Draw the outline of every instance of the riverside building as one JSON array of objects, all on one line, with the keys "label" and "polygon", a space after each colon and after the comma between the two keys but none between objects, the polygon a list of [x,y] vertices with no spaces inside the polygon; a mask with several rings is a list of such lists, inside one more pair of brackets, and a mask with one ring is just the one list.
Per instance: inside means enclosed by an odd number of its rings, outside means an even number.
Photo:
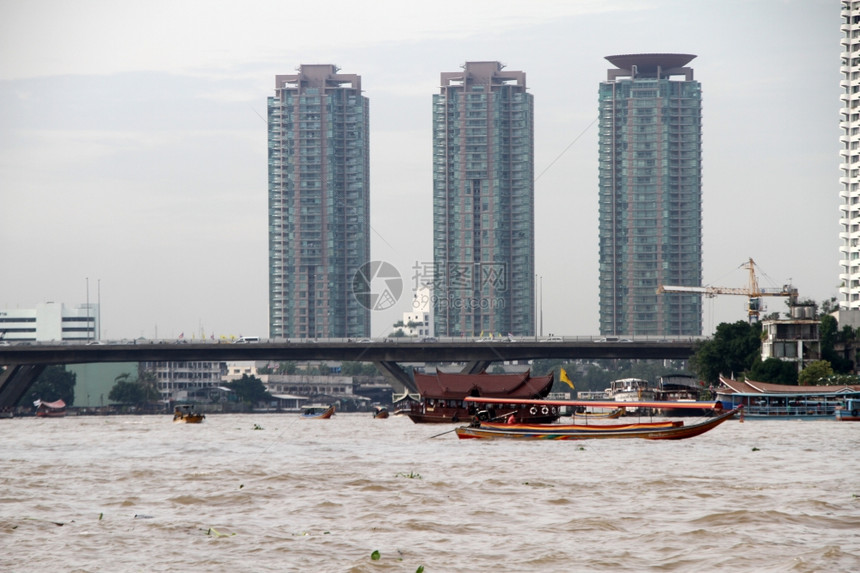
[{"label": "riverside building", "polygon": [[693,69],[686,66],[696,56],[684,54],[631,54],[606,57],[614,66],[599,87],[599,326],[601,335],[654,335],[671,336],[702,335],[702,301],[699,293],[656,294],[658,285],[702,286],[702,171],[701,84],[693,79]]},{"label": "riverside building", "polygon": [[276,75],[274,96],[268,98],[269,338],[333,338],[370,336],[369,284],[358,271],[370,258],[369,163],[369,100],[362,95],[360,75],[340,74],[335,65],[301,65],[296,74]]},{"label": "riverside building", "polygon": [[433,311],[435,336],[472,336],[482,332],[521,335],[534,335],[534,144],[533,96],[526,91],[526,74],[521,71],[507,71],[499,61],[465,62],[462,71],[441,73],[441,87],[432,102],[433,162]]}]

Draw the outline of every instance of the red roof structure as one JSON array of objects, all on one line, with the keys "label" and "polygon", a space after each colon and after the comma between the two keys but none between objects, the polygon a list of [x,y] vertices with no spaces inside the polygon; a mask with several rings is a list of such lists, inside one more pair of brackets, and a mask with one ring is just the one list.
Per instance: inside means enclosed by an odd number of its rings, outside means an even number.
[{"label": "red roof structure", "polygon": [[61,409],[66,407],[66,403],[62,399],[52,402],[45,402],[39,399],[34,402],[34,406],[38,407],[41,406],[51,409]]},{"label": "red roof structure", "polygon": [[554,379],[552,371],[548,376],[531,378],[530,371],[514,374],[489,374],[485,372],[474,374],[447,373],[437,370],[435,374],[426,374],[414,373],[414,381],[422,397],[426,398],[462,400],[465,396],[505,398],[545,398],[551,390]]},{"label": "red roof structure", "polygon": [[860,385],[827,385],[807,386],[787,385],[770,383],[748,380],[736,380],[720,376],[720,381],[730,392],[724,393],[751,394],[817,394],[821,395],[830,393],[834,394],[850,392],[860,392]]}]

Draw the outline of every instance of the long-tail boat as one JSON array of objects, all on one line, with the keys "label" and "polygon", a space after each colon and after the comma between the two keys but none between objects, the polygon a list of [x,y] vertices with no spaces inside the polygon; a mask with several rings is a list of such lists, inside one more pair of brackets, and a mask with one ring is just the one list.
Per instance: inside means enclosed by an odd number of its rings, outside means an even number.
[{"label": "long-tail boat", "polygon": [[[558,440],[609,439],[637,438],[655,440],[673,440],[689,438],[700,435],[733,418],[742,412],[743,405],[732,410],[717,415],[697,424],[687,425],[679,421],[631,424],[562,425],[558,424],[500,424],[475,421],[470,425],[457,428],[456,433],[460,439],[478,438],[483,439],[535,439]],[[698,408],[707,407],[718,412],[722,411],[722,405],[719,401],[714,403],[700,402],[695,403],[683,402],[677,407],[686,408]],[[466,399],[471,401],[498,404],[511,402],[503,399]],[[583,401],[554,401],[558,405],[581,405]],[[635,403],[636,407],[645,408],[653,407],[651,402]]]},{"label": "long-tail boat", "polygon": [[313,419],[330,419],[335,412],[335,404],[330,405],[312,405],[306,406],[302,414],[302,418]]},{"label": "long-tail boat", "polygon": [[389,416],[389,412],[386,408],[382,407],[377,407],[373,414],[373,419],[387,419]]},{"label": "long-tail boat", "polygon": [[618,431],[673,428],[683,426],[683,422],[671,420],[652,422],[639,422],[612,424],[528,424],[514,423],[486,422],[478,420],[481,428],[503,430],[514,430],[518,432],[543,432],[549,429],[555,432],[606,431]]},{"label": "long-tail boat", "polygon": [[624,407],[623,407],[607,412],[602,412],[574,411],[572,416],[590,419],[615,419],[621,417],[626,411]]},{"label": "long-tail boat", "polygon": [[184,423],[188,424],[195,423],[202,423],[205,418],[205,414],[195,411],[192,407],[192,405],[180,405],[175,406],[173,421],[175,423]]}]

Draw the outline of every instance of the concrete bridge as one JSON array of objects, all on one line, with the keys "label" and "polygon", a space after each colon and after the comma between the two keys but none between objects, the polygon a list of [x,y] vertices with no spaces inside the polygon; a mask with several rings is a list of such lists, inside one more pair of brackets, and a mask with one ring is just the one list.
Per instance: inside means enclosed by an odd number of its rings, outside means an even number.
[{"label": "concrete bridge", "polygon": [[583,340],[506,342],[502,341],[444,340],[436,342],[424,342],[389,340],[381,342],[327,341],[264,342],[245,344],[220,342],[136,341],[132,343],[18,343],[0,347],[0,365],[6,368],[0,375],[0,408],[15,406],[46,366],[85,363],[164,361],[349,361],[374,363],[397,391],[417,391],[410,375],[399,364],[406,363],[445,362],[465,363],[464,372],[480,372],[494,362],[543,359],[687,359],[694,353],[696,340],[672,341],[632,341],[602,342],[587,338]]}]

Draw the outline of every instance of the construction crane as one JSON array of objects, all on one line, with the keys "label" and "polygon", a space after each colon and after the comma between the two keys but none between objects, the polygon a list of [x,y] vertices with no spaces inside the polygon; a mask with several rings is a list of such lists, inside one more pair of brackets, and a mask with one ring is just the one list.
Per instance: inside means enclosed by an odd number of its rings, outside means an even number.
[{"label": "construction crane", "polygon": [[757,322],[761,311],[761,297],[789,297],[792,306],[796,301],[798,296],[798,290],[789,284],[779,288],[760,288],[755,272],[755,263],[751,257],[748,261],[740,266],[749,270],[749,284],[747,288],[682,286],[659,285],[657,289],[657,294],[668,293],[700,293],[712,297],[719,295],[741,295],[749,297],[748,310],[748,319],[750,323]]}]

